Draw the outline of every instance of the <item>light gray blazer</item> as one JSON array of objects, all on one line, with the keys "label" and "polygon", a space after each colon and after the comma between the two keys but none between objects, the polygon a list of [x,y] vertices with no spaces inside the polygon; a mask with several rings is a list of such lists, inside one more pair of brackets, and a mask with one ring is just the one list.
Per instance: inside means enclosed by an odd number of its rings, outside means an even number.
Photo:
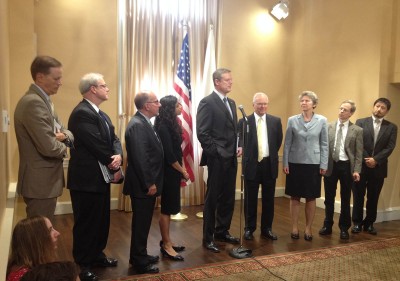
[{"label": "light gray blazer", "polygon": [[[344,147],[345,152],[350,161],[350,165],[351,173],[358,172],[356,173],[361,173],[362,164],[363,158],[363,129],[360,127],[350,122],[349,121],[349,125],[345,140]],[[332,174],[333,164],[333,154],[335,142],[337,124],[337,120],[336,122],[329,123],[328,127],[329,145],[329,157],[328,168],[325,176],[329,176]]]},{"label": "light gray blazer", "polygon": [[289,163],[306,164],[319,164],[321,169],[327,169],[328,165],[328,138],[327,121],[326,117],[318,114],[314,114],[310,122],[306,123],[301,114],[289,117],[287,127],[284,144],[283,163],[283,167],[288,167]]}]

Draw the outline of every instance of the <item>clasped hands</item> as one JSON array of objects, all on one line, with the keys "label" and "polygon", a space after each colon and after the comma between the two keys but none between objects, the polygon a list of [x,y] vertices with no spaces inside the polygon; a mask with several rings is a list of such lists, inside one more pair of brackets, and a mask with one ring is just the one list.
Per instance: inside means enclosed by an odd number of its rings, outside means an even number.
[{"label": "clasped hands", "polygon": [[108,168],[114,170],[118,170],[120,167],[122,162],[122,158],[121,155],[117,154],[119,155],[114,155],[110,157],[114,160],[108,165]]}]

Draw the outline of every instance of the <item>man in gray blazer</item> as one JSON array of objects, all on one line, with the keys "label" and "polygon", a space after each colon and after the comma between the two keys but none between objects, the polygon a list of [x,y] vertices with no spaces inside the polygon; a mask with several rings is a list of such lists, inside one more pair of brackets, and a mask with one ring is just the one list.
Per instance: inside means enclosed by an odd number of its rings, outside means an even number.
[{"label": "man in gray blazer", "polygon": [[362,162],[363,138],[362,133],[363,129],[348,120],[354,113],[356,109],[355,103],[351,100],[347,100],[342,102],[339,109],[338,121],[333,122],[328,125],[329,153],[328,168],[324,176],[325,202],[325,218],[323,227],[319,231],[319,235],[328,235],[332,233],[335,198],[337,186],[337,182],[340,181],[341,210],[339,219],[340,239],[349,239],[349,235],[348,230],[351,226],[350,206],[351,190],[353,181],[358,182],[360,177]]},{"label": "man in gray blazer", "polygon": [[73,136],[71,132],[65,128],[59,119],[50,98],[51,95],[55,95],[62,84],[62,64],[54,58],[46,56],[37,56],[31,64],[31,74],[34,82],[24,96],[19,100],[14,113],[15,130],[18,144],[20,161],[19,168],[17,188],[17,192],[22,195],[26,204],[26,212],[28,217],[39,215],[45,216],[52,220],[55,211],[57,198],[61,195],[64,184],[63,159],[67,153],[67,147],[73,143]]},{"label": "man in gray blazer", "polygon": [[[377,216],[377,207],[380,193],[383,186],[384,180],[387,176],[388,162],[388,158],[391,154],[396,146],[397,132],[397,126],[389,121],[382,119],[389,111],[391,107],[391,102],[385,98],[378,98],[374,103],[372,116],[356,120],[357,125],[363,128],[363,140],[364,144],[362,169],[361,178],[359,182],[353,186],[353,212],[352,216],[353,224],[352,233],[359,233],[363,225],[364,231],[376,236],[377,232],[373,225]],[[366,215],[363,220],[363,215],[364,197],[367,192],[366,211]]]}]

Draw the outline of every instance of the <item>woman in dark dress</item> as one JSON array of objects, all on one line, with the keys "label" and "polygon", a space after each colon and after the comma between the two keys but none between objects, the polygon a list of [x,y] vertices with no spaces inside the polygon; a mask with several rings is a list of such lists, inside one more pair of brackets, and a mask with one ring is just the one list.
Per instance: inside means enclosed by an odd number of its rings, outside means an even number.
[{"label": "woman in dark dress", "polygon": [[188,181],[189,175],[182,165],[182,151],[181,147],[182,139],[182,128],[176,117],[181,114],[182,106],[175,96],[170,95],[164,97],[160,100],[161,106],[155,121],[155,128],[163,145],[165,166],[164,175],[164,182],[161,197],[161,213],[159,223],[162,239],[160,242],[160,250],[164,257],[179,261],[185,260],[178,252],[185,250],[183,246],[174,246],[169,235],[170,221],[170,216],[179,213],[181,208],[180,203],[180,186],[182,178]]}]

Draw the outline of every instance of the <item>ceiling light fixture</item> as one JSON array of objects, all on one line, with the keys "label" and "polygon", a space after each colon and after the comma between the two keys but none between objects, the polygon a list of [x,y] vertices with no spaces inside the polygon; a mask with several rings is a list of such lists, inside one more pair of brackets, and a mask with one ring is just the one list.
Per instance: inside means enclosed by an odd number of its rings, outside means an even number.
[{"label": "ceiling light fixture", "polygon": [[289,2],[284,0],[281,0],[279,3],[274,6],[271,12],[272,15],[279,20],[284,19],[289,15]]}]

